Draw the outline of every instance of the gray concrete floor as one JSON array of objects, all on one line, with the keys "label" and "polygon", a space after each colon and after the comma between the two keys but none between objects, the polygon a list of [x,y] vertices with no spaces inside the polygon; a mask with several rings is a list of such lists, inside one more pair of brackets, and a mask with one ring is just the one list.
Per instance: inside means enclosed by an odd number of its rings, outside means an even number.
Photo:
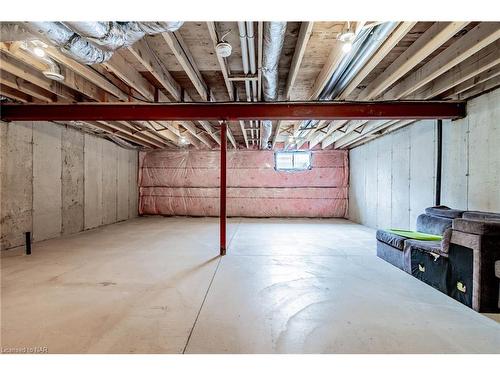
[{"label": "gray concrete floor", "polygon": [[296,219],[231,219],[229,227],[230,244],[227,257],[218,257],[218,219],[143,217],[72,236],[36,243],[31,256],[18,255],[14,250],[2,256],[1,343],[2,348],[45,346],[52,353],[500,353],[500,324],[471,310],[376,257],[374,231],[346,220]]}]

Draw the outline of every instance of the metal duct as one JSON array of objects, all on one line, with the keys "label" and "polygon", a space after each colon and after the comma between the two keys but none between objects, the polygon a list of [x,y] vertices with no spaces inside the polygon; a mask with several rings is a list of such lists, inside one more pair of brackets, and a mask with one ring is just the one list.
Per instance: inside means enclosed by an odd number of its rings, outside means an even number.
[{"label": "metal duct", "polygon": [[347,65],[340,73],[337,77],[332,76],[329,83],[326,88],[325,98],[320,98],[330,100],[336,98],[344,90],[354,77],[362,68],[371,57],[378,49],[381,45],[392,32],[398,24],[397,22],[387,22],[376,26],[365,33],[360,34],[359,42],[357,46],[352,49],[356,51],[353,56],[349,56]]},{"label": "metal duct", "polygon": [[[286,27],[286,22],[265,22],[264,26],[263,41],[262,81],[263,85],[263,93],[264,101],[276,101],[278,97],[278,69],[280,56],[284,42]],[[268,120],[262,121],[261,148],[269,148],[269,141],[272,131],[272,121]]]},{"label": "metal duct", "polygon": [[152,35],[164,32],[172,32],[176,31],[182,26],[183,22],[176,21],[172,22],[63,22],[75,32],[93,42],[95,45],[104,49],[113,51],[117,49],[131,46],[147,34]]},{"label": "metal duct", "polygon": [[112,55],[112,51],[106,51],[93,45],[90,41],[76,34],[70,29],[61,23],[59,22],[26,22],[24,24],[27,30],[39,35],[46,40],[60,48],[64,52],[79,62],[86,64],[93,64],[105,62],[110,59]]},{"label": "metal duct", "polygon": [[[398,22],[386,22],[372,28],[363,30],[355,39],[352,50],[344,56],[339,65],[318,97],[321,100],[333,100],[344,90],[354,77],[363,67],[384,41],[397,26]],[[310,120],[303,123],[301,127],[299,136],[301,136],[303,131],[309,129],[313,128],[317,125],[318,121],[314,120]]]},{"label": "metal duct", "polygon": [[[60,22],[25,22],[17,24],[2,24],[1,35],[1,41],[9,41],[35,39],[42,39],[51,43],[76,60],[85,64],[93,64],[109,61],[115,49],[129,46],[147,34],[151,35],[168,31],[176,31],[184,23],[180,22],[70,22],[66,25]],[[74,26],[77,32],[73,30]]]}]

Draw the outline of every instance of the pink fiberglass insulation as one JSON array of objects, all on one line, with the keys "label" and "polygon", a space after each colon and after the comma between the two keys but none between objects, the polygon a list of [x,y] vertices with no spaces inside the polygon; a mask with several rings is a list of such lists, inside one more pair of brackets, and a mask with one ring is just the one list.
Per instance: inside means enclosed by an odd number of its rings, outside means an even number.
[{"label": "pink fiberglass insulation", "polygon": [[[346,217],[348,204],[348,153],[344,150],[312,151],[312,169],[304,171],[285,172],[275,170],[274,152],[265,151],[238,151],[227,152],[227,216],[266,217]],[[140,152],[140,170],[139,175],[140,197],[140,214],[148,214],[195,216],[219,216],[219,151],[159,151]]]}]

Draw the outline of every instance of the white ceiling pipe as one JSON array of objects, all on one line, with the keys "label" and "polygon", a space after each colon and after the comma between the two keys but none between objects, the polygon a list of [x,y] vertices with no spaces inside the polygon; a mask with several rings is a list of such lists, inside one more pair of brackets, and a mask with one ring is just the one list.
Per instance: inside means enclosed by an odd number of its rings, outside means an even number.
[{"label": "white ceiling pipe", "polygon": [[[238,22],[239,36],[240,40],[243,69],[244,74],[247,75],[249,71],[248,50],[247,37],[245,22]],[[251,97],[250,84],[248,80],[245,80],[245,89],[247,101],[251,101]]]},{"label": "white ceiling pipe", "polygon": [[[254,29],[252,21],[246,21],[247,34],[248,52],[250,68],[251,75],[255,75],[257,71],[256,66],[255,42],[254,37]],[[251,82],[253,101],[257,101],[257,82],[253,80]]]},{"label": "white ceiling pipe", "polygon": [[[248,49],[247,37],[247,33],[246,29],[245,22],[239,21],[238,24],[240,42],[242,59],[243,71],[246,76],[249,72]],[[246,100],[251,102],[251,95],[250,82],[247,80],[245,80],[245,86]],[[250,121],[250,128],[254,127],[253,126],[252,121]]]}]

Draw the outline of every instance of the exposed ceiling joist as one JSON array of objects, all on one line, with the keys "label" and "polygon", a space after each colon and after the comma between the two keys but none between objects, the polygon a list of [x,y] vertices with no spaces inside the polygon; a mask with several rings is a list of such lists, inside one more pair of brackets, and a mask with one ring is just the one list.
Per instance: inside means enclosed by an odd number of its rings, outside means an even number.
[{"label": "exposed ceiling joist", "polygon": [[480,74],[469,79],[455,86],[451,89],[443,93],[442,97],[451,99],[464,92],[471,89],[476,86],[500,75],[500,66],[497,66],[485,71]]},{"label": "exposed ceiling joist", "polygon": [[129,86],[141,95],[148,101],[153,102],[155,97],[155,88],[136,70],[118,53],[115,53],[110,60],[102,64],[106,69],[114,74]]},{"label": "exposed ceiling joist", "polygon": [[396,84],[396,85],[383,95],[384,100],[389,100],[398,99],[406,97],[439,76],[495,41],[500,38],[500,29],[496,23],[492,22],[484,22],[479,24],[427,63]]},{"label": "exposed ceiling joist", "polygon": [[353,143],[362,138],[372,134],[379,130],[383,127],[391,125],[397,122],[397,120],[378,120],[376,121],[370,121],[366,123],[363,127],[362,131],[360,133],[352,132],[348,134],[334,142],[334,148],[343,148]]},{"label": "exposed ceiling joist", "polygon": [[386,123],[387,127],[382,126],[381,128],[377,130],[377,134],[373,133],[349,145],[350,149],[354,148],[380,137],[384,135],[402,128],[407,126],[415,122],[417,120],[402,120],[394,122]]},{"label": "exposed ceiling joist", "polygon": [[207,25],[209,32],[209,34],[213,44],[215,54],[217,58],[223,77],[227,90],[230,100],[233,101],[234,99],[234,87],[233,83],[229,79],[229,70],[226,64],[225,59],[216,52],[216,47],[219,42],[219,39],[217,34],[215,22],[209,21],[208,20]]},{"label": "exposed ceiling joist", "polygon": [[341,61],[344,54],[341,47],[342,43],[338,40],[334,40],[330,53],[327,60],[322,69],[318,75],[316,79],[313,87],[310,93],[309,98],[311,100],[318,98],[321,92],[326,85],[329,79]]},{"label": "exposed ceiling joist", "polygon": [[500,76],[497,75],[497,76],[477,85],[472,88],[457,95],[457,99],[458,98],[465,100],[466,100],[491,90],[500,86]]},{"label": "exposed ceiling joist", "polygon": [[[365,88],[358,96],[358,100],[371,100],[376,98],[382,94],[386,89],[396,82],[424,59],[432,53],[469,23],[467,22],[454,22],[446,23],[436,22],[425,32],[408,48],[380,75]],[[355,124],[349,124],[348,128],[343,132],[338,131],[322,142],[322,148],[330,144],[336,142],[358,128]]]},{"label": "exposed ceiling joist", "polygon": [[33,101],[32,97],[29,95],[16,89],[14,89],[5,85],[1,83],[0,84],[0,95],[7,97],[11,99],[16,100],[20,102],[25,103]]},{"label": "exposed ceiling joist", "polygon": [[118,136],[127,140],[133,141],[146,147],[155,148],[161,148],[165,146],[163,143],[153,140],[149,138],[145,135],[141,133],[134,130],[132,126],[125,124],[113,121],[91,121],[90,123],[96,126],[109,133],[114,134]]},{"label": "exposed ceiling joist", "polygon": [[[195,87],[198,93],[203,101],[215,101],[215,97],[206,84],[191,53],[178,31],[173,33],[162,33],[161,35],[167,43],[175,57],[186,73]],[[207,121],[201,120],[200,124],[220,146],[220,138],[215,133],[211,124]],[[238,148],[236,142],[229,127],[227,129],[227,135],[234,148]],[[186,93],[185,100],[188,101],[193,101]]]},{"label": "exposed ceiling joist", "polygon": [[181,88],[168,71],[160,63],[158,58],[148,44],[146,37],[136,42],[133,46],[127,48],[134,56],[172,96],[175,101],[181,101]]},{"label": "exposed ceiling joist", "polygon": [[25,93],[46,103],[55,102],[57,96],[50,92],[35,85],[30,82],[23,79],[15,76],[5,71],[0,71],[0,82],[4,85],[9,87]]},{"label": "exposed ceiling joist", "polygon": [[461,63],[455,66],[413,94],[410,98],[415,99],[419,98],[424,99],[429,99],[434,98],[446,91],[459,84],[472,78],[477,75],[490,69],[500,64],[500,41],[496,41]]},{"label": "exposed ceiling joist", "polygon": [[313,29],[314,22],[302,22],[294,52],[290,68],[288,75],[287,80],[285,91],[285,100],[289,100],[301,63],[309,40]]},{"label": "exposed ceiling joist", "polygon": [[161,34],[179,63],[186,73],[196,89],[202,100],[209,101],[209,91],[196,64],[194,59],[182,38],[179,32],[166,32]]},{"label": "exposed ceiling joist", "polygon": [[417,22],[401,22],[379,48],[376,52],[356,75],[346,88],[344,90],[338,98],[342,100],[347,98],[352,92],[366,77],[393,49],[408,33],[414,26]]},{"label": "exposed ceiling joist", "polygon": [[120,89],[91,67],[77,62],[53,47],[47,47],[47,54],[60,64],[64,66],[83,77],[84,77],[98,87],[106,91],[121,101],[128,101],[128,95]]},{"label": "exposed ceiling joist", "polygon": [[322,142],[334,132],[339,129],[347,123],[347,120],[334,120],[336,121],[331,121],[325,131],[321,131],[315,132],[314,136],[309,140],[309,148],[312,149],[318,144]]},{"label": "exposed ceiling joist", "polygon": [[442,45],[464,27],[469,23],[467,22],[436,22],[425,32],[408,48],[381,74],[364,89],[358,96],[358,100],[369,100],[374,99],[383,93],[389,87],[412,69],[419,63]]},{"label": "exposed ceiling joist", "polygon": [[58,96],[59,97],[58,101],[69,102],[76,102],[77,98],[73,92],[62,83],[47,79],[43,74],[28,66],[18,61],[13,58],[2,53],[1,55],[1,69],[10,73],[50,92]]}]

